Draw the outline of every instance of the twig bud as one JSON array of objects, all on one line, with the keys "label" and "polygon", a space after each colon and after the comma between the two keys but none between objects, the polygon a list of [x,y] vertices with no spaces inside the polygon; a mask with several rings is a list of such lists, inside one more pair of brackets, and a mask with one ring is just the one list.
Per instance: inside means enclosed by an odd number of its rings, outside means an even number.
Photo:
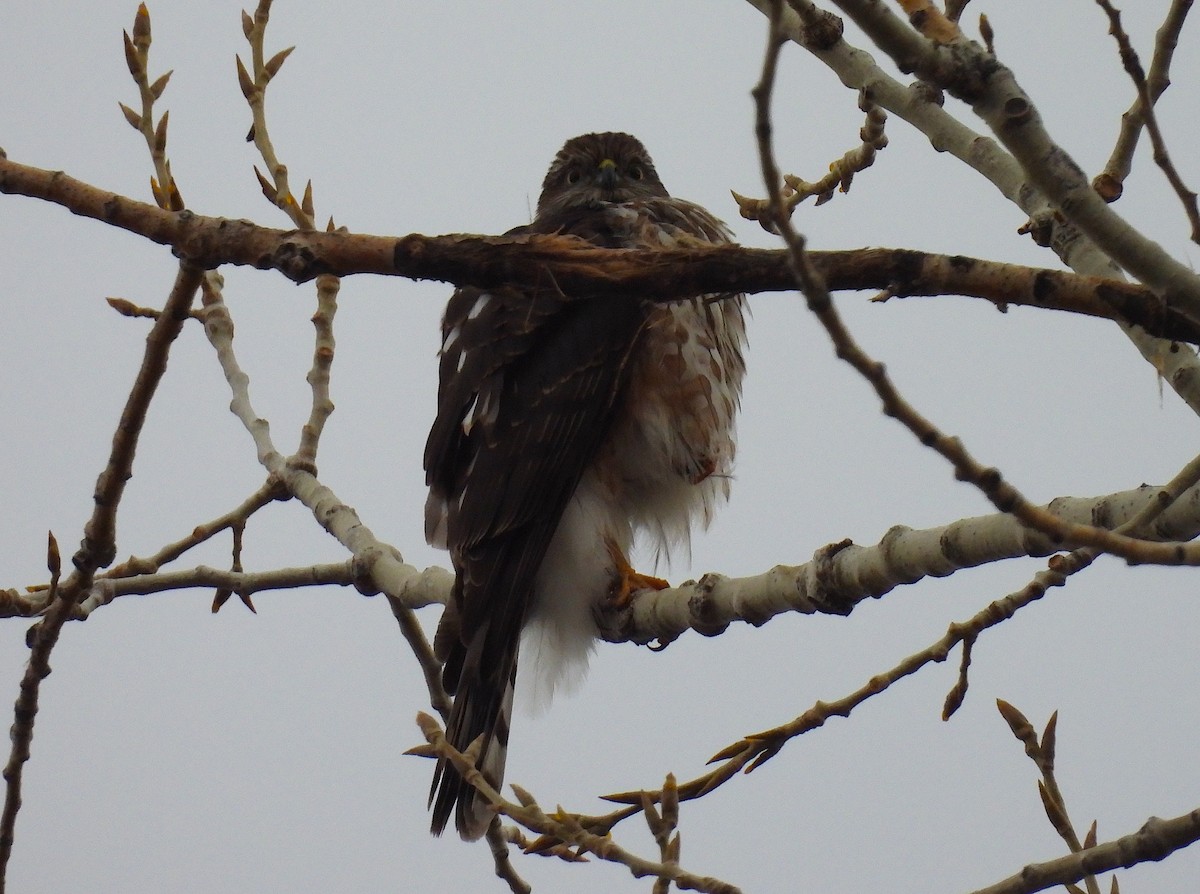
[{"label": "twig bud", "polygon": [[131,108],[122,103],[118,103],[126,120],[134,129],[140,131],[141,127],[141,116]]},{"label": "twig bud", "polygon": [[146,5],[143,1],[138,8],[133,27],[133,45],[144,54],[151,44],[151,27],[150,16]]},{"label": "twig bud", "polygon": [[154,100],[158,100],[162,95],[165,90],[170,78],[174,70],[169,70],[154,81],[149,90]]},{"label": "twig bud", "polygon": [[251,101],[256,91],[254,83],[239,56],[235,56],[237,67],[238,78],[240,89],[247,101]]},{"label": "twig bud", "polygon": [[272,56],[264,65],[264,69],[266,73],[268,81],[276,75],[290,54],[294,51],[295,47],[291,46],[281,51]]}]

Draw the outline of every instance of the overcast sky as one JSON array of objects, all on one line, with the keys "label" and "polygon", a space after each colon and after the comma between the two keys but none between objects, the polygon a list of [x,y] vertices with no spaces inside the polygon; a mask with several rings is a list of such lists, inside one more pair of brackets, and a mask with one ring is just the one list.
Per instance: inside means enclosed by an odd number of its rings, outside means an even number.
[{"label": "overcast sky", "polygon": [[[421,740],[412,718],[427,706],[420,674],[383,599],[326,589],[259,595],[256,617],[235,603],[211,617],[209,591],[126,598],[65,629],[44,685],[10,873],[13,892],[502,890],[485,846],[428,837],[425,804],[432,764],[401,753]],[[760,770],[681,810],[683,865],[754,891],[964,892],[1065,852],[1039,805],[1034,768],[995,710],[996,697],[1014,702],[1039,727],[1059,708],[1058,775],[1078,829],[1098,818],[1101,841],[1200,806],[1195,754],[1197,593],[1189,571],[1134,569],[1107,558],[978,642],[967,703],[949,724],[938,719],[958,655],[796,742]],[[728,190],[761,195],[749,93],[760,67],[766,20],[740,0],[592,2],[276,2],[268,47],[298,46],[267,95],[271,135],[298,188],[313,178],[318,217],[370,234],[500,232],[529,219],[545,169],[564,139],[590,130],[625,129],[645,142],[669,191],[709,207],[748,245],[775,245],[756,225],[739,219]],[[843,618],[789,616],[710,639],[687,634],[660,655],[629,645],[600,645],[584,690],[537,717],[517,715],[506,774],[551,807],[599,812],[598,795],[693,777],[725,745],[849,692],[1028,580],[1044,563],[1028,559],[899,589]],[[874,304],[848,293],[837,300],[854,332],[920,408],[1035,500],[1099,495],[1166,480],[1194,455],[1196,421],[1111,323],[949,297]],[[178,266],[168,250],[28,198],[0,197],[1,358],[0,587],[44,581],[46,530],[73,552],[149,327],[109,310],[106,295],[159,306]],[[992,510],[984,498],[880,411],[866,384],[837,359],[796,295],[755,297],[733,501],[669,576],[677,582],[710,570],[736,576],[806,561],[821,545],[847,538],[869,546],[895,523],[923,529]],[[418,568],[447,561],[423,541],[421,448],[435,408],[437,325],[448,287],[358,276],[343,283],[332,389],[337,408],[321,444],[320,478]],[[120,43],[137,10],[134,2],[65,0],[52,4],[7,2],[0,31],[0,144],[12,158],[148,201],[151,163],[116,104],[137,102]],[[147,424],[120,516],[119,556],[145,555],[236,505],[264,478],[200,326],[185,327]],[[1015,232],[1025,218],[982,179],[893,118],[889,146],[846,196],[796,215],[815,248],[904,247],[1059,267],[1056,257]],[[169,154],[185,201],[197,212],[288,226],[260,194],[233,57],[245,51],[236,2],[154,2],[151,73],[175,72],[159,110],[171,109]],[[976,2],[994,24],[997,51],[1037,102],[1053,134],[1090,174],[1103,164],[1132,95],[1102,14],[1090,0]],[[270,273],[225,269],[226,292],[255,406],[288,453],[308,412],[313,290]],[[812,180],[858,139],[857,100],[820,64],[794,45],[786,50],[776,108],[780,166]],[[264,569],[345,558],[301,505],[273,505],[246,531],[246,567]],[[1184,263],[1197,258],[1180,209],[1144,152],[1118,209]],[[1160,112],[1177,164],[1192,187],[1200,65],[1190,22]],[[569,866],[518,854],[516,868],[540,891],[648,890],[618,865]],[[1190,852],[1122,875],[1122,891],[1194,891],[1200,857]],[[16,699],[27,622],[0,627],[0,696]],[[1144,58],[1166,2],[1128,4],[1125,21]],[[650,834],[632,820],[616,833],[624,845],[653,857]],[[228,564],[225,539],[186,562]]]}]

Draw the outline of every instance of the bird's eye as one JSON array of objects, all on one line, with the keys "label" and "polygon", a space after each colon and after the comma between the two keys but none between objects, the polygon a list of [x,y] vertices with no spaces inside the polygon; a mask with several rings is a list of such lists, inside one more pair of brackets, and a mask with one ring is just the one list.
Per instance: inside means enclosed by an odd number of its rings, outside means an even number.
[{"label": "bird's eye", "polygon": [[628,170],[628,176],[635,181],[641,181],[644,177],[644,171],[642,167],[638,165],[632,165]]},{"label": "bird's eye", "polygon": [[569,169],[566,175],[566,180],[569,185],[575,185],[580,179],[580,173],[578,169]]}]

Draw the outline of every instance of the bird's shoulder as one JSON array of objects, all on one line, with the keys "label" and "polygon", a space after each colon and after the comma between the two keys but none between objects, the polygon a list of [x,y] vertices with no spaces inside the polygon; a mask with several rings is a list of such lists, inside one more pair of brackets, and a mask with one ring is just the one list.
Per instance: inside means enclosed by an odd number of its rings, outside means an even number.
[{"label": "bird's shoulder", "polygon": [[614,248],[678,248],[699,242],[705,244],[724,244],[732,241],[731,232],[727,226],[703,207],[688,200],[667,196],[654,196],[622,202],[593,202],[555,209],[538,217],[529,224],[512,230],[505,235],[539,234],[571,235],[585,240],[599,247]]}]

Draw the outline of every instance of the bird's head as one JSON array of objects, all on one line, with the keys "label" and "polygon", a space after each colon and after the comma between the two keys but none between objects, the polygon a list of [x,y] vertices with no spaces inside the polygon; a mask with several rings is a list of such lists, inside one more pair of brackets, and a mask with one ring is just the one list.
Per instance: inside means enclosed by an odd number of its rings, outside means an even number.
[{"label": "bird's head", "polygon": [[591,205],[597,202],[625,202],[641,198],[664,197],[668,195],[659,178],[648,153],[638,139],[623,133],[609,132],[586,134],[569,140],[558,153],[544,180],[538,206],[538,216],[574,207]]}]

